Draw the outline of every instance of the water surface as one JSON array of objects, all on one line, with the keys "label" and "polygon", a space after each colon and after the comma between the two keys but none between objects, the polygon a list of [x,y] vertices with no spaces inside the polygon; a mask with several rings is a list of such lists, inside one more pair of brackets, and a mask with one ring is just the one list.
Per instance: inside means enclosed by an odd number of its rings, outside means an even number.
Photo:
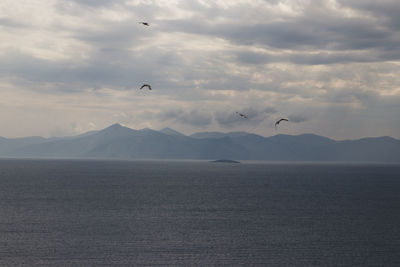
[{"label": "water surface", "polygon": [[247,163],[237,164],[213,163],[197,161],[132,161],[46,160],[0,160],[0,266],[111,266],[153,265],[210,266],[216,265],[239,266],[400,266],[400,165]]}]

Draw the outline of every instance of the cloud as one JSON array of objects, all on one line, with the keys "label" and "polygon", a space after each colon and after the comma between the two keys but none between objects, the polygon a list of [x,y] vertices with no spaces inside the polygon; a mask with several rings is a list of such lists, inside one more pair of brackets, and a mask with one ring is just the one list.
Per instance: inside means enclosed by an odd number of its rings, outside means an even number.
[{"label": "cloud", "polygon": [[[218,111],[214,114],[216,122],[221,126],[225,128],[230,128],[236,125],[257,125],[261,123],[268,118],[270,114],[273,114],[277,112],[275,108],[269,107],[259,109],[251,107],[247,107],[249,108],[244,108],[237,110],[230,108],[223,110]],[[238,112],[246,115],[247,119],[240,116],[235,112]]]},{"label": "cloud", "polygon": [[22,28],[26,27],[26,25],[17,21],[16,20],[5,17],[0,17],[0,26],[4,27],[17,28]]},{"label": "cloud", "polygon": [[[368,51],[381,59],[385,60],[385,54],[383,50],[398,49],[400,40],[396,37],[396,31],[374,19],[380,17],[377,12],[371,15],[359,14],[355,11],[350,15],[353,7],[345,4],[333,6],[325,1],[315,1],[311,2],[305,2],[297,9],[301,12],[298,16],[282,17],[268,21],[264,16],[271,17],[277,16],[273,9],[264,8],[265,12],[263,17],[254,17],[252,23],[242,23],[228,16],[235,14],[235,8],[229,9],[225,12],[218,13],[219,19],[210,24],[198,15],[184,20],[163,20],[164,29],[177,32],[183,32],[225,39],[232,43],[247,46],[257,46],[267,48],[280,49],[302,51],[320,51],[329,50],[338,52],[349,51]],[[351,9],[347,12],[342,12],[346,8]],[[361,61],[361,57],[355,57]],[[258,13],[253,9],[254,14]],[[259,8],[263,9],[261,4]]]},{"label": "cloud", "polygon": [[302,115],[289,115],[288,118],[290,122],[298,123],[303,122],[305,122],[309,120],[308,118]]},{"label": "cloud", "polygon": [[159,113],[157,116],[161,121],[170,120],[178,122],[184,124],[195,126],[205,126],[209,125],[212,121],[212,116],[208,113],[203,111],[195,110],[173,109],[175,110],[169,110]]},{"label": "cloud", "polygon": [[[400,95],[400,69],[399,6],[396,1],[386,0],[378,3],[372,0],[300,1],[225,0],[213,1],[151,1],[143,0],[126,1],[62,0],[22,2],[5,0],[0,11],[0,83],[2,87],[3,113],[19,108],[18,119],[25,113],[49,114],[46,122],[55,121],[50,115],[56,107],[47,101],[62,102],[63,109],[57,109],[59,117],[57,129],[70,129],[71,121],[83,126],[92,121],[99,128],[117,119],[139,127],[156,127],[170,123],[179,125],[183,131],[189,132],[202,127],[206,130],[233,128],[240,130],[250,126],[262,132],[269,132],[267,122],[273,113],[292,114],[294,122],[312,118],[314,130],[308,127],[307,131],[320,131],[323,124],[332,136],[353,136],[366,133],[353,127],[346,132],[326,126],[326,110],[333,122],[345,117],[369,122],[372,134],[380,134],[377,120],[367,120],[372,115],[379,116],[380,123],[386,122],[393,136],[399,136],[393,114],[400,111],[391,101]],[[144,83],[151,84],[154,89],[146,93],[136,90]],[[250,120],[243,120],[235,115],[235,111],[247,114]],[[136,22],[144,20],[149,21],[151,26],[146,28]],[[304,124],[297,124],[292,133],[300,133]],[[91,112],[81,114],[87,105]],[[33,106],[30,94],[36,95]],[[69,114],[74,114],[81,119],[71,118]],[[114,114],[127,114],[123,118]],[[21,103],[31,103],[21,108]],[[47,110],[35,111],[39,107]]]},{"label": "cloud", "polygon": [[363,13],[375,18],[386,24],[386,25],[391,27],[396,28],[400,25],[400,20],[398,15],[400,11],[400,8],[396,0],[387,0],[378,2],[371,0],[359,1],[361,0],[351,0],[347,1],[341,0],[337,0],[340,4],[349,8],[363,12]]},{"label": "cloud", "polygon": [[105,0],[72,0],[72,1],[77,3],[77,4],[89,6],[94,7],[100,7],[109,6],[113,5],[117,3],[123,3],[124,1],[115,0],[111,1]]},{"label": "cloud", "polygon": [[365,63],[370,62],[378,62],[387,58],[393,60],[399,57],[395,55],[389,57],[389,53],[383,54],[372,54],[368,51],[358,52],[339,51],[317,52],[308,52],[302,51],[281,53],[278,55],[271,53],[265,52],[237,51],[236,58],[240,63],[258,65],[273,63],[277,62],[288,63],[303,65],[320,65],[339,64],[357,62]]}]

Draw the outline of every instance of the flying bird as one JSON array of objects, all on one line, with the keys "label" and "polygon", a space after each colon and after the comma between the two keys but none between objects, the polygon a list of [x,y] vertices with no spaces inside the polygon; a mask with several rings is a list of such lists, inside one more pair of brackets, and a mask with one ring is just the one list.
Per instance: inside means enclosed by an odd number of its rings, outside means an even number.
[{"label": "flying bird", "polygon": [[237,114],[243,118],[248,119],[248,117],[244,114],[237,112],[235,113]]},{"label": "flying bird", "polygon": [[278,124],[282,121],[290,121],[288,119],[282,118],[280,119],[279,120],[275,122],[275,128],[276,128]]},{"label": "flying bird", "polygon": [[140,90],[146,87],[148,87],[149,90],[152,90],[151,86],[148,84],[143,84],[140,88]]},{"label": "flying bird", "polygon": [[146,26],[150,26],[151,25],[147,22],[138,22],[138,23]]}]

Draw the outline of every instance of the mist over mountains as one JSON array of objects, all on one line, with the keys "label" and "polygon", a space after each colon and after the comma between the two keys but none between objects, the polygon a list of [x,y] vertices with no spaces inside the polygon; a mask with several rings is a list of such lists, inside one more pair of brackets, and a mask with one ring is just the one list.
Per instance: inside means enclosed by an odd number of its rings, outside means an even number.
[{"label": "mist over mountains", "polygon": [[400,140],[389,137],[365,138],[354,140],[337,141],[324,137],[312,134],[304,134],[295,136],[279,134],[271,137],[266,137],[244,132],[223,133],[219,132],[203,132],[187,136],[172,129],[166,128],[159,131],[148,129],[136,130],[125,127],[118,124],[114,124],[100,131],[94,131],[71,137],[48,138],[38,137],[31,137],[11,139],[0,137],[0,157],[25,158],[97,158],[120,159],[219,159],[254,160],[299,161],[328,161],[361,162],[400,162]]}]

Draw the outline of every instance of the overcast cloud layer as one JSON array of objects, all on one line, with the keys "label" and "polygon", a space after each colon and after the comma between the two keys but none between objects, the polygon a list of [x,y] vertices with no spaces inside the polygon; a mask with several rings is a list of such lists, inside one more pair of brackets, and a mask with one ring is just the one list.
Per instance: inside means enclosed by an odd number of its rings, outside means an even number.
[{"label": "overcast cloud layer", "polygon": [[[155,129],[170,127],[185,133],[200,131],[248,131],[267,136],[279,133],[292,134],[313,133],[339,139],[389,135],[400,139],[400,6],[397,0],[331,0],[327,1],[301,0],[234,0],[202,1],[100,0],[36,0],[24,1],[2,0],[0,4],[0,108],[1,136],[12,137],[36,135],[49,136],[71,135],[102,128],[117,122],[136,129],[148,127]],[[280,125],[277,132],[274,127],[274,120],[287,117],[291,122]],[[144,83],[152,84],[153,91],[137,89]],[[238,116],[235,111],[248,114],[248,121]],[[142,26],[139,21],[149,21],[150,27]]]}]

